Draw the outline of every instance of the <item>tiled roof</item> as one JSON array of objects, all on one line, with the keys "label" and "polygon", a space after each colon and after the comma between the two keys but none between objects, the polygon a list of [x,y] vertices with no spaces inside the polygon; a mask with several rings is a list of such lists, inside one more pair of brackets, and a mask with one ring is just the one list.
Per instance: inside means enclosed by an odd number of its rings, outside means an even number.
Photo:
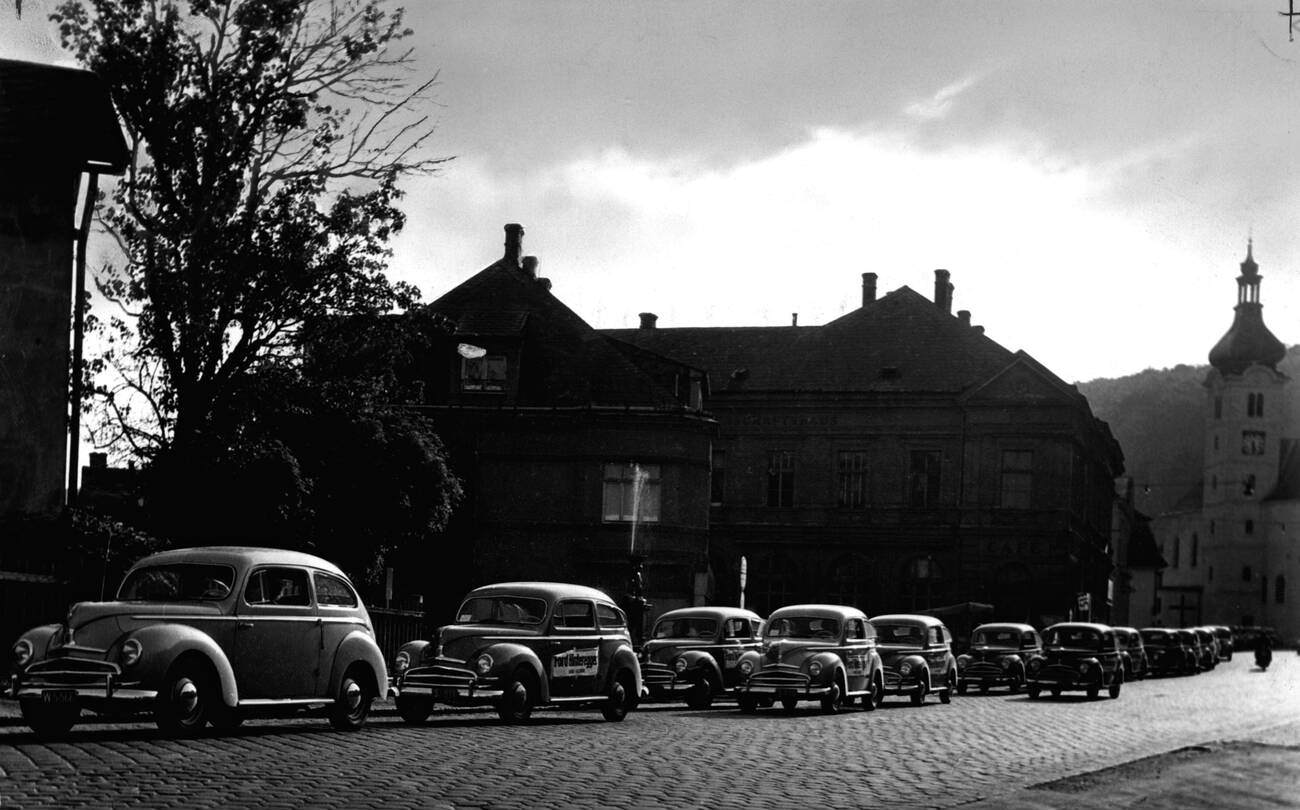
[{"label": "tiled roof", "polygon": [[129,156],[106,84],[92,72],[0,58],[0,162],[22,161],[61,163],[118,175],[125,169]]},{"label": "tiled roof", "polygon": [[713,390],[887,391],[960,392],[993,376],[1024,355],[1011,352],[909,288],[902,287],[873,302],[820,327],[703,327],[605,330],[605,334],[710,371]]},{"label": "tiled roof", "polygon": [[528,317],[527,311],[508,311],[491,310],[487,311],[464,311],[457,320],[455,334],[462,336],[503,336],[518,335],[522,333]]}]

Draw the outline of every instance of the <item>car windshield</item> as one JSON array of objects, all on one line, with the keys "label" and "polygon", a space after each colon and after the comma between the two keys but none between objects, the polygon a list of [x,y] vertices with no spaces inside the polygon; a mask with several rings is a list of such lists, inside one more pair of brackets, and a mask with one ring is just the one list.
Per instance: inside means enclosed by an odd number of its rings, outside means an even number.
[{"label": "car windshield", "polygon": [[1174,639],[1169,633],[1162,631],[1144,631],[1139,635],[1146,646],[1169,646],[1175,643]]},{"label": "car windshield", "polygon": [[769,639],[783,638],[794,639],[836,639],[839,635],[839,621],[833,618],[801,616],[784,616],[770,620],[765,636]]},{"label": "car windshield", "polygon": [[541,624],[546,616],[546,601],[535,598],[504,595],[502,596],[468,597],[457,612],[457,622],[464,624],[497,624],[531,626]]},{"label": "car windshield", "polygon": [[1021,635],[1019,631],[1012,629],[995,629],[988,628],[975,631],[970,642],[974,645],[983,645],[1014,648],[1019,647]]},{"label": "car windshield", "polygon": [[918,647],[923,645],[923,630],[920,626],[908,624],[884,624],[873,622],[877,630],[879,643],[889,645],[914,646]]},{"label": "car windshield", "polygon": [[1089,628],[1060,628],[1046,632],[1044,638],[1046,646],[1052,646],[1091,650],[1100,649],[1102,639],[1098,632]]},{"label": "car windshield", "polygon": [[124,580],[118,592],[118,600],[125,601],[220,601],[231,593],[235,572],[230,566],[192,563],[175,564],[143,567],[131,571]]},{"label": "car windshield", "polygon": [[702,639],[712,639],[716,636],[718,625],[717,619],[712,618],[690,617],[664,618],[656,624],[653,635],[655,639],[671,638]]}]

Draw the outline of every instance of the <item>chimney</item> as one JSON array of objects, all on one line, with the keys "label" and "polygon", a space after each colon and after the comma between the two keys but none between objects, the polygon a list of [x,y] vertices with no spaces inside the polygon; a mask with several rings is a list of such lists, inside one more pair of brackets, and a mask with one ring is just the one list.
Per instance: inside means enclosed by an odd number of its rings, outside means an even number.
[{"label": "chimney", "polygon": [[798,312],[792,314],[792,322],[791,324],[794,328],[798,326]]},{"label": "chimney", "polygon": [[521,268],[525,277],[532,280],[536,280],[537,274],[538,259],[534,256],[524,256],[522,259]]},{"label": "chimney", "polygon": [[862,305],[864,306],[876,300],[877,288],[877,273],[866,272],[862,274]]},{"label": "chimney", "polygon": [[512,223],[504,226],[506,234],[505,245],[504,261],[512,266],[519,267],[524,231],[523,225]]},{"label": "chimney", "polygon": [[966,326],[970,326],[971,314],[969,310],[959,310],[957,313],[957,317],[962,324]]},{"label": "chimney", "polygon": [[101,452],[91,452],[89,455],[89,467],[93,469],[107,469],[107,453]]},{"label": "chimney", "polygon": [[938,269],[934,270],[935,278],[934,302],[945,314],[951,314],[953,287],[949,280],[951,274],[945,269]]},{"label": "chimney", "polygon": [[639,313],[640,323],[639,329],[656,329],[657,315],[649,312]]}]

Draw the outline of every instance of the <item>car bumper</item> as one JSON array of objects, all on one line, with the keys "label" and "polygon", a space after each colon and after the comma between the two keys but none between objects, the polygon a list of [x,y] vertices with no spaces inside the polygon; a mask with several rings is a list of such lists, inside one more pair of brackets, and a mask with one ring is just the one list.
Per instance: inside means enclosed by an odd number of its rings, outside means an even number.
[{"label": "car bumper", "polygon": [[884,676],[884,694],[891,695],[913,694],[922,688],[922,684],[917,676],[910,673],[905,676],[900,675],[895,671],[886,670]]},{"label": "car bumper", "polygon": [[393,690],[400,696],[429,697],[435,702],[453,705],[470,705],[493,702],[504,695],[504,686],[499,678],[480,678],[473,671],[442,665],[412,669],[397,679]]},{"label": "car bumper", "polygon": [[1043,672],[1028,675],[1026,682],[1028,686],[1044,689],[1066,691],[1077,691],[1101,688],[1104,684],[1104,675],[1094,672],[1080,673],[1076,670],[1062,671],[1054,671],[1049,669]]},{"label": "car bumper", "polygon": [[68,672],[13,675],[3,693],[3,697],[13,700],[38,700],[48,702],[58,702],[75,698],[75,702],[91,706],[101,706],[153,701],[157,696],[157,690],[143,688],[139,682],[122,681],[119,677],[111,673],[93,677],[68,677]]}]

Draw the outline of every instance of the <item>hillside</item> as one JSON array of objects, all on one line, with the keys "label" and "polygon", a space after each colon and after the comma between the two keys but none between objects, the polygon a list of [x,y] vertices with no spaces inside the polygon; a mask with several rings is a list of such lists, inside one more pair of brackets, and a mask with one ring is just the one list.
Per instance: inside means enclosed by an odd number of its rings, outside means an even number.
[{"label": "hillside", "polygon": [[[1079,389],[1088,399],[1096,416],[1106,421],[1123,449],[1126,471],[1136,481],[1138,509],[1153,516],[1170,509],[1199,483],[1203,456],[1204,419],[1206,404],[1203,382],[1210,367],[1206,364],[1198,366],[1179,365],[1168,369],[1148,369],[1137,374],[1113,379],[1101,378],[1078,384]],[[1294,346],[1278,368],[1293,379],[1300,377],[1300,346]]]}]

